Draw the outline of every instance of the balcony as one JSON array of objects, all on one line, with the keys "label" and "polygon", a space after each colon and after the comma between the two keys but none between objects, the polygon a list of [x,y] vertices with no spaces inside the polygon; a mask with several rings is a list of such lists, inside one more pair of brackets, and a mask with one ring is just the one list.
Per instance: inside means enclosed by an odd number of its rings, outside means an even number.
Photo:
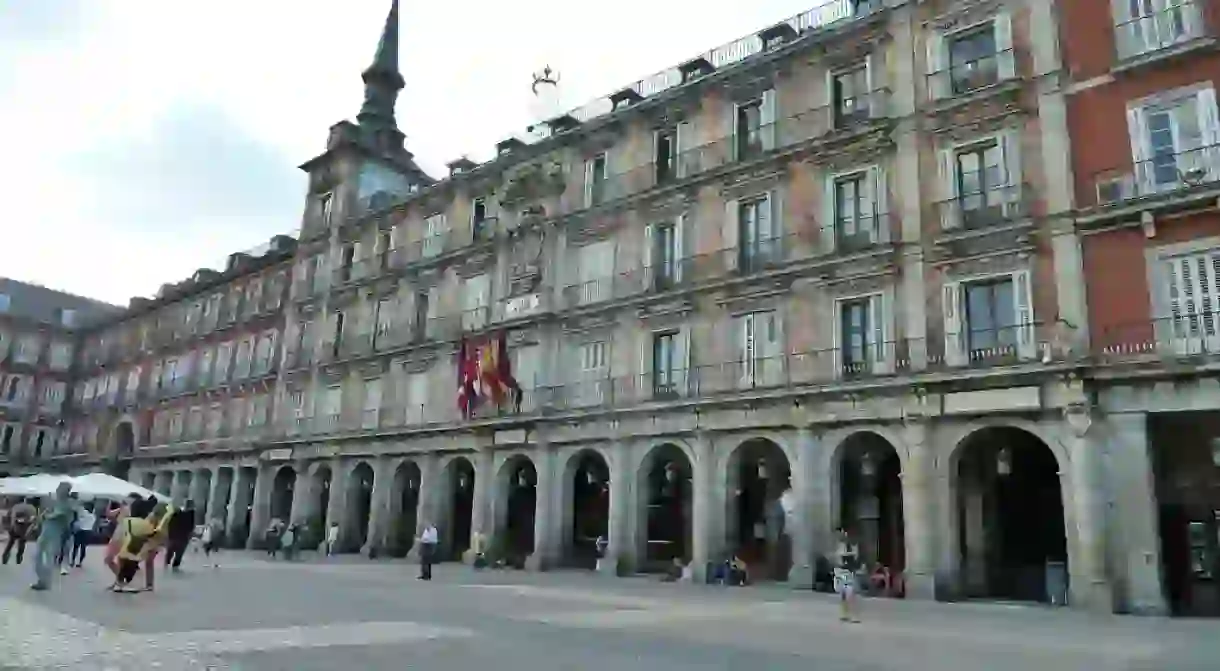
[{"label": "balcony", "polygon": [[1093,177],[1094,191],[1090,194],[1081,194],[1082,206],[1118,206],[1130,204],[1149,205],[1202,195],[1210,198],[1220,186],[1220,145],[1209,145],[1178,151],[1170,150],[1158,151],[1150,159],[1132,162],[1123,167],[1102,171]]},{"label": "balcony", "polygon": [[[1149,59],[1178,52],[1207,37],[1206,17],[1203,10],[1204,4],[1201,0],[1168,0],[1171,6],[1150,11],[1141,3],[1130,3],[1139,6],[1140,15],[1119,20],[1115,22],[1116,55],[1121,64],[1130,64],[1134,61]],[[1120,3],[1125,9],[1129,3]]]},{"label": "balcony", "polygon": [[927,89],[931,101],[951,101],[956,98],[985,90],[1016,77],[1016,54],[1014,50],[1007,49],[983,56],[971,58],[959,58],[949,55],[950,63],[945,67],[927,75]]},{"label": "balcony", "polygon": [[1220,312],[1214,311],[1195,312],[1191,306],[1184,306],[1184,313],[1179,316],[1145,320],[1098,330],[1093,333],[1092,354],[1099,363],[1150,363],[1163,361],[1213,363],[1220,358]]},{"label": "balcony", "polygon": [[994,227],[1029,217],[1031,213],[1026,196],[1028,189],[1020,184],[991,187],[979,187],[980,180],[975,177],[963,178],[961,183],[974,186],[951,199],[935,203],[942,232],[973,231]]}]

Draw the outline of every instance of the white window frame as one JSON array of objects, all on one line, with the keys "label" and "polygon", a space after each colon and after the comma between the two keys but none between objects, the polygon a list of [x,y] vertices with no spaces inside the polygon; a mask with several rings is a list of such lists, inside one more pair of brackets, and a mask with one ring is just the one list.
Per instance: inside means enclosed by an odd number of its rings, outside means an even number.
[{"label": "white window frame", "polygon": [[944,145],[938,151],[938,181],[941,191],[938,200],[941,204],[941,227],[945,232],[962,228],[964,220],[958,181],[958,156],[963,151],[992,141],[999,150],[1001,157],[1000,166],[1004,173],[1003,184],[997,187],[1002,190],[1000,204],[1003,217],[1017,216],[1020,212],[1022,193],[1023,172],[1021,154],[1022,135],[1018,127],[1002,130],[998,132]]},{"label": "white window frame", "polygon": [[783,330],[783,314],[778,308],[757,310],[733,315],[731,323],[736,334],[737,363],[740,367],[738,379],[738,386],[746,389],[775,385],[781,382],[786,363]]},{"label": "white window frame", "polygon": [[462,282],[461,290],[463,303],[462,322],[462,330],[471,331],[482,329],[487,325],[491,291],[491,276],[488,272],[466,278]]},{"label": "white window frame", "polygon": [[1036,316],[1033,304],[1032,270],[1020,269],[1008,272],[981,274],[951,279],[942,285],[942,305],[945,364],[952,367],[963,366],[970,364],[970,354],[967,341],[968,326],[965,322],[965,285],[988,282],[1006,278],[1013,283],[1014,327],[1016,331],[1016,357],[1021,360],[1032,360],[1038,358],[1038,344],[1036,338]]},{"label": "white window frame", "polygon": [[599,302],[610,298],[615,269],[617,247],[615,239],[604,239],[577,248],[578,264],[577,302],[582,305]]},{"label": "white window frame", "polygon": [[1098,185],[1100,200],[1104,190],[1110,194],[1106,199],[1113,200],[1116,188],[1118,197],[1125,198],[1153,195],[1185,187],[1180,178],[1171,182],[1161,183],[1157,181],[1148,118],[1150,114],[1178,105],[1193,97],[1200,136],[1198,148],[1185,147],[1182,143],[1177,117],[1170,118],[1177,168],[1179,175],[1202,169],[1205,183],[1220,181],[1220,110],[1218,110],[1216,89],[1212,82],[1208,81],[1167,91],[1129,102],[1127,110],[1129,139],[1132,147],[1133,174],[1118,179],[1119,185],[1115,186],[1113,181]]},{"label": "white window frame", "polygon": [[[592,155],[584,161],[584,206],[588,208],[608,201],[610,197],[606,190],[609,179],[610,155],[608,150]],[[599,183],[602,185],[601,201],[595,202],[595,185]],[[601,162],[600,177],[596,166],[600,158]]]},{"label": "white window frame", "polygon": [[[1012,31],[1012,15],[1006,12],[999,12],[988,19],[947,31],[929,30],[925,39],[929,98],[934,101],[953,96],[951,81],[951,56],[950,41],[965,34],[982,29],[989,24],[994,34],[997,83],[1001,83],[1016,77],[1016,62]],[[971,91],[960,95],[970,95]]]},{"label": "white window frame", "polygon": [[[1189,42],[1203,35],[1206,27],[1200,0],[1139,0],[1138,14],[1132,11],[1132,0],[1113,0],[1112,7],[1117,56],[1119,60],[1127,60],[1150,54]],[[1174,25],[1180,22],[1182,26],[1182,34],[1174,34]]]},{"label": "white window frame", "polygon": [[[875,163],[859,166],[853,169],[834,172],[826,174],[823,195],[823,217],[827,223],[821,226],[820,231],[823,249],[828,252],[838,251],[840,245],[838,199],[838,186],[841,181],[858,176],[863,176],[865,183],[872,189],[872,229],[866,232],[870,244],[882,244],[890,242],[890,234],[888,222],[888,186],[887,173],[883,165]],[[857,230],[857,235],[863,233]]]},{"label": "white window frame", "polygon": [[[1151,306],[1156,348],[1162,353],[1187,356],[1220,351],[1220,237],[1210,237],[1177,244],[1149,248],[1145,254],[1151,298]],[[1175,277],[1171,272],[1170,263],[1186,259],[1211,261],[1204,267],[1209,277],[1201,278],[1196,273],[1191,276],[1190,288],[1193,294],[1187,297],[1179,291],[1177,311],[1183,316],[1175,316],[1171,287]],[[1200,295],[1199,290],[1206,287],[1211,290],[1210,295]],[[1210,314],[1213,318],[1197,317],[1192,319],[1191,315]],[[1184,281],[1178,274],[1179,283]]]},{"label": "white window frame", "polygon": [[422,247],[421,253],[424,258],[431,258],[439,255],[445,250],[445,239],[450,230],[446,214],[442,212],[427,217],[424,221],[424,236],[421,243]]},{"label": "white window frame", "polygon": [[842,342],[843,308],[846,303],[867,301],[869,308],[869,319],[865,342],[868,359],[868,370],[859,372],[882,375],[894,372],[896,350],[894,340],[894,290],[891,286],[878,291],[866,292],[848,295],[836,296],[834,302],[832,339],[835,364],[834,373],[836,378],[845,376],[845,363],[843,359],[843,349],[846,344]]}]

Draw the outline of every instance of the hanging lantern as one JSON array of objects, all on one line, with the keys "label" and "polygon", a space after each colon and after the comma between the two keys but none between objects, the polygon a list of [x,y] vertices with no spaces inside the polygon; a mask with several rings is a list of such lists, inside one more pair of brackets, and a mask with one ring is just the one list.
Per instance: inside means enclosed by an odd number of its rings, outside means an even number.
[{"label": "hanging lantern", "polygon": [[518,471],[517,482],[518,486],[523,488],[528,486],[529,482],[524,468]]},{"label": "hanging lantern", "polygon": [[586,471],[586,483],[591,486],[596,484],[597,479],[592,471]]},{"label": "hanging lantern", "polygon": [[757,465],[757,476],[759,480],[763,480],[767,479],[768,474],[765,459],[760,459]]},{"label": "hanging lantern", "polygon": [[873,455],[870,453],[865,453],[861,458],[860,467],[861,465],[861,473],[865,476],[870,477],[876,475],[876,464]]},{"label": "hanging lantern", "polygon": [[407,483],[407,488],[412,491],[416,490],[418,487],[418,483],[413,479],[409,479]]},{"label": "hanging lantern", "polygon": [[1012,472],[1012,457],[1010,448],[1004,447],[997,452],[996,463],[996,473],[1002,476],[1009,476]]},{"label": "hanging lantern", "polygon": [[465,473],[460,473],[458,479],[458,489],[465,490],[467,486],[467,477]]},{"label": "hanging lantern", "polygon": [[665,473],[665,478],[667,482],[672,483],[676,481],[677,477],[677,470],[674,464],[671,463],[666,466]]}]

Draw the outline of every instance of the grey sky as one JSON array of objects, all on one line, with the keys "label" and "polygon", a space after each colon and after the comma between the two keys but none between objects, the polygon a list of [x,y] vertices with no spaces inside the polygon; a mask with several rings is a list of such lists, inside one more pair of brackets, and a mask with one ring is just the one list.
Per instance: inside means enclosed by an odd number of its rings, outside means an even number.
[{"label": "grey sky", "polygon": [[[298,226],[305,178],[294,167],[322,150],[329,125],[356,115],[362,94],[359,74],[371,57],[389,0],[353,0],[343,3],[302,3],[289,0],[216,0],[202,4],[157,0],[0,0],[0,125],[8,134],[3,176],[10,194],[0,274],[116,302],[154,292],[157,287]],[[772,0],[707,11],[706,4],[688,0],[660,3],[632,0],[579,8],[560,0],[429,3],[403,1],[401,65],[407,83],[398,104],[399,122],[420,165],[439,177],[446,162],[466,153],[476,160],[488,158],[496,142],[527,126],[530,72],[549,62],[561,71],[564,101],[574,106],[817,4],[821,0]]]}]

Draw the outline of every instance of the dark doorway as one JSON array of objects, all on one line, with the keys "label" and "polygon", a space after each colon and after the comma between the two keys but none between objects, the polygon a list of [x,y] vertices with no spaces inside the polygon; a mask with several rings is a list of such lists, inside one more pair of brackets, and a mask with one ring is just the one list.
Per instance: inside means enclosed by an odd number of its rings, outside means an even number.
[{"label": "dark doorway", "polygon": [[901,464],[898,454],[889,442],[875,433],[861,432],[849,436],[842,446],[838,465],[839,485],[839,527],[847,530],[860,548],[861,559],[871,573],[879,566],[888,570],[891,576],[900,576],[905,568],[905,546],[902,498]]},{"label": "dark doorway", "polygon": [[448,523],[449,529],[442,531],[442,541],[445,531],[449,531],[448,548],[448,560],[460,560],[470,546],[475,483],[475,473],[472,465],[467,459],[459,457],[450,462],[447,469],[451,497]]},{"label": "dark doorway", "polygon": [[359,550],[368,541],[369,523],[374,482],[374,472],[368,464],[362,462],[353,468],[349,476],[347,494],[347,518],[350,524],[351,534],[348,538],[350,542],[346,549],[353,551]]},{"label": "dark doorway", "polygon": [[745,562],[751,580],[775,580],[786,579],[790,565],[790,550],[784,531],[784,512],[779,498],[790,486],[790,467],[782,448],[770,440],[758,439],[745,442],[735,450],[729,461],[727,502],[729,506],[730,540],[733,555]]},{"label": "dark doorway", "polygon": [[693,495],[693,468],[685,453],[677,445],[665,444],[655,448],[645,459],[641,467],[641,476],[638,480],[642,509],[641,519],[645,521],[644,550],[641,571],[664,571],[677,559],[686,564],[691,560],[691,523]]},{"label": "dark doorway", "polygon": [[569,542],[569,562],[576,567],[592,569],[597,566],[597,538],[608,537],[609,513],[609,468],[601,454],[590,449],[576,455],[576,467],[571,479],[572,495],[572,518]]}]

